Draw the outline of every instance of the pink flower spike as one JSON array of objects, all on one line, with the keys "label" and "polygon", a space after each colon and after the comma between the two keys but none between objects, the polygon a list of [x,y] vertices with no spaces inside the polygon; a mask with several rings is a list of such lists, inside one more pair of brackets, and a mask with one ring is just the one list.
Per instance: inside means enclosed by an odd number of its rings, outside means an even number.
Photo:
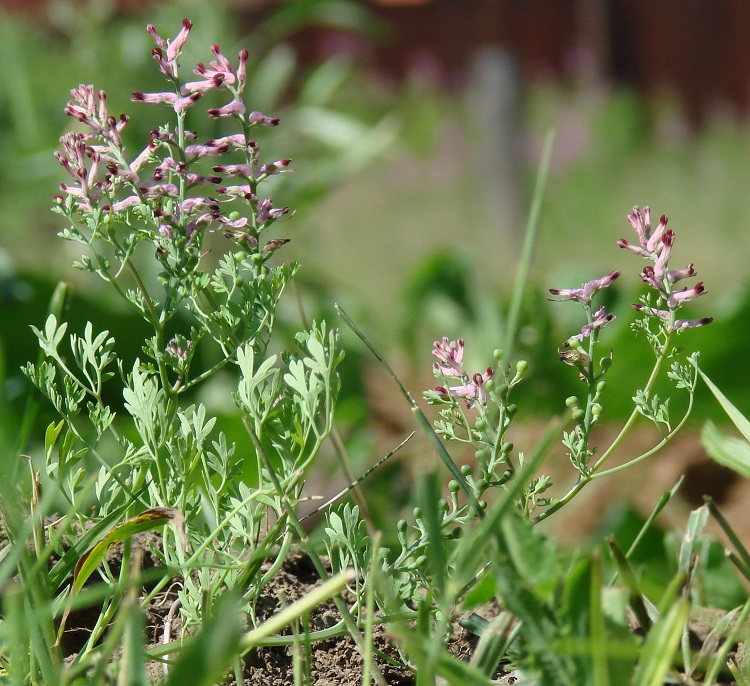
[{"label": "pink flower spike", "polygon": [[440,371],[444,376],[455,377],[468,377],[461,365],[464,353],[464,342],[462,338],[455,341],[450,341],[446,336],[440,341],[435,341],[432,355],[437,358],[438,362],[434,363],[434,368]]}]

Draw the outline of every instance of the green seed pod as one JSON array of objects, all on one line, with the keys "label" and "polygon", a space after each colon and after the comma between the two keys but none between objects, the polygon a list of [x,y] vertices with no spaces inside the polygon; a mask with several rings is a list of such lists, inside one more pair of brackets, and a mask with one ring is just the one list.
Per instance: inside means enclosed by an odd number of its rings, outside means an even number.
[{"label": "green seed pod", "polygon": [[474,428],[478,431],[482,431],[486,428],[487,424],[486,420],[485,419],[480,417],[476,420]]},{"label": "green seed pod", "polygon": [[503,455],[507,455],[508,454],[513,450],[514,444],[511,442],[505,442],[501,447],[501,451]]},{"label": "green seed pod", "polygon": [[488,482],[483,478],[479,478],[475,483],[476,492],[479,493],[483,493],[488,487]]},{"label": "green seed pod", "polygon": [[408,528],[408,524],[406,520],[402,519],[400,519],[397,523],[397,530],[402,533],[406,532]]},{"label": "green seed pod", "polygon": [[442,512],[446,512],[448,509],[448,505],[446,500],[442,498],[438,500],[438,510]]},{"label": "green seed pod", "polygon": [[505,400],[507,397],[509,388],[507,384],[500,384],[496,390],[496,394],[501,400]]},{"label": "green seed pod", "polygon": [[585,413],[583,409],[579,408],[575,408],[572,413],[572,417],[574,421],[579,422],[585,417]]},{"label": "green seed pod", "polygon": [[421,508],[417,507],[413,509],[413,517],[418,520],[422,518],[422,512]]},{"label": "green seed pod", "polygon": [[460,469],[463,476],[466,476],[472,473],[472,467],[468,464],[463,464]]},{"label": "green seed pod", "polygon": [[528,362],[525,360],[519,360],[516,365],[516,371],[518,375],[523,375],[527,369],[528,367]]},{"label": "green seed pod", "polygon": [[494,359],[498,361],[502,360],[504,354],[503,350],[498,348],[493,351],[493,355]]},{"label": "green seed pod", "polygon": [[612,359],[609,357],[605,357],[600,360],[600,366],[603,371],[606,371],[610,367],[612,363]]},{"label": "green seed pod", "polygon": [[245,260],[247,256],[246,252],[242,250],[241,250],[234,253],[234,258],[237,262],[241,262]]},{"label": "green seed pod", "polygon": [[451,493],[458,493],[460,489],[460,486],[456,480],[450,480],[448,484],[448,488]]},{"label": "green seed pod", "polygon": [[235,286],[238,288],[242,288],[245,282],[244,278],[242,276],[238,276],[235,280]]},{"label": "green seed pod", "polygon": [[570,397],[566,398],[565,403],[567,407],[573,409],[577,407],[578,407],[579,403],[578,398],[575,396],[568,396]]},{"label": "green seed pod", "polygon": [[424,555],[419,555],[414,561],[413,566],[414,568],[423,566],[426,562],[428,558]]},{"label": "green seed pod", "polygon": [[597,394],[599,394],[603,393],[606,388],[606,381],[602,380],[601,380],[597,383],[596,390]]},{"label": "green seed pod", "polygon": [[475,451],[475,456],[477,460],[482,461],[486,460],[489,456],[489,448],[485,446]]},{"label": "green seed pod", "polygon": [[515,414],[517,410],[517,406],[514,404],[510,404],[506,406],[506,412],[509,417],[513,417]]},{"label": "green seed pod", "polygon": [[452,530],[451,534],[451,538],[455,540],[458,539],[462,538],[464,534],[463,528],[461,526],[457,526]]},{"label": "green seed pod", "polygon": [[490,392],[495,388],[495,384],[494,380],[491,378],[485,382],[485,387],[488,392]]}]

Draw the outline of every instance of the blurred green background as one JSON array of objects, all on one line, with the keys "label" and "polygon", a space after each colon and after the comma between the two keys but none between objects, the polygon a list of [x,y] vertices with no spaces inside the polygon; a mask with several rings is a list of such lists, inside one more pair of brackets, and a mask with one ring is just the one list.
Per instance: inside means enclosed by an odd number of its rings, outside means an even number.
[{"label": "blurred green background", "polygon": [[[389,359],[415,397],[432,385],[430,352],[433,339],[464,337],[471,366],[486,368],[503,337],[503,326],[544,136],[552,128],[556,137],[518,353],[530,361],[528,381],[521,390],[519,415],[532,422],[563,410],[564,397],[578,391],[575,372],[557,361],[556,347],[582,325],[576,307],[546,301],[548,287],[570,287],[618,268],[623,274],[607,303],[620,319],[604,336],[616,350],[607,415],[613,421],[629,412],[631,395],[647,375],[652,358],[646,342],[633,337],[627,326],[640,286],[638,259],[614,245],[631,231],[625,218],[633,205],[650,205],[655,215],[667,213],[678,237],[673,260],[681,267],[693,261],[709,292],[686,316],[714,316],[714,324],[684,336],[685,346],[702,350],[705,370],[743,411],[750,412],[750,369],[746,357],[750,197],[747,168],[750,138],[742,102],[733,102],[731,93],[700,91],[695,99],[679,78],[662,88],[649,67],[667,47],[629,36],[625,21],[638,21],[662,38],[664,27],[649,25],[647,3],[631,17],[617,1],[588,0],[572,3],[442,0],[415,3],[306,0],[279,2],[117,2],[52,0],[16,4],[6,0],[0,6],[0,340],[4,363],[4,425],[10,432],[19,418],[28,387],[17,369],[37,352],[29,325],[43,322],[50,293],[60,278],[75,283],[76,300],[70,307],[71,330],[81,330],[86,319],[112,331],[124,357],[138,355],[138,322],[95,281],[72,271],[73,248],[55,236],[62,227],[48,207],[64,175],[51,154],[69,123],[63,113],[70,88],[85,82],[107,90],[110,111],[129,113],[128,142],[136,152],[166,111],[129,102],[130,91],[161,90],[144,25],[154,23],[163,36],[174,36],[184,15],[195,22],[182,65],[209,59],[208,45],[218,41],[227,55],[246,45],[251,52],[249,106],[283,119],[281,128],[263,134],[262,151],[270,160],[291,155],[297,174],[281,176],[273,198],[296,209],[296,217],[279,226],[279,236],[292,239],[283,257],[302,261],[299,283],[307,317],[336,320],[333,303],[341,302]],[[374,462],[413,428],[410,411],[352,337],[339,418],[357,471]],[[420,447],[381,472],[393,503],[407,502],[410,482],[401,468]],[[283,309],[282,324],[289,332],[301,326],[297,303],[290,293]],[[211,387],[201,399],[231,419],[233,409]],[[720,414],[705,392],[694,422]],[[205,138],[220,134],[222,124],[196,120],[194,125]],[[694,75],[721,84],[705,67]]]}]

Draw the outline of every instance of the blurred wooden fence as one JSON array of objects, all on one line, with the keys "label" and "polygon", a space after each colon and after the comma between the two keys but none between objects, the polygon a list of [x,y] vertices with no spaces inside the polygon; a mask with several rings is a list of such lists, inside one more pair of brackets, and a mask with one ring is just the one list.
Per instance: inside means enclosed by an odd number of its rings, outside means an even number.
[{"label": "blurred wooden fence", "polygon": [[[368,41],[321,28],[299,32],[294,41],[303,59],[314,61],[336,50],[353,51],[379,74],[396,79],[419,71],[447,86],[462,85],[479,50],[491,46],[516,60],[522,81],[542,76],[563,77],[584,71],[628,84],[644,92],[666,91],[678,97],[692,122],[698,125],[714,106],[729,106],[744,114],[750,109],[750,0],[370,0],[365,3],[389,27],[383,39]],[[230,5],[248,25],[273,9],[279,0],[233,0]],[[42,15],[49,0],[0,0],[0,8]],[[124,12],[144,8],[148,0],[116,0]]]}]

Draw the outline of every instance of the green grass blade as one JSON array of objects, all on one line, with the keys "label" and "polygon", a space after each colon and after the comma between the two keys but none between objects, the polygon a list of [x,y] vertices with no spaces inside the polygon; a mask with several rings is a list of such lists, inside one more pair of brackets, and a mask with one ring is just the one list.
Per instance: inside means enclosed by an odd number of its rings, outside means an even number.
[{"label": "green grass blade", "polygon": [[750,442],[750,421],[744,415],[719,389],[704,373],[702,370],[698,369],[699,374],[729,417],[748,442]]},{"label": "green grass blade", "polygon": [[705,495],[704,499],[710,513],[722,529],[737,552],[737,556],[729,557],[746,579],[750,580],[750,554],[735,531],[723,515],[713,500]]},{"label": "green grass blade", "polygon": [[394,381],[409,404],[423,430],[435,449],[438,455],[458,484],[467,500],[472,506],[477,517],[481,518],[485,515],[476,497],[466,481],[459,468],[455,463],[424,413],[403,385],[388,363],[376,349],[361,329],[337,303],[334,307],[347,325],[371,352],[386,370]]},{"label": "green grass blade", "polygon": [[711,421],[706,421],[701,431],[701,441],[710,457],[723,466],[731,469],[745,478],[750,478],[750,443],[740,438],[722,434]]},{"label": "green grass blade", "polygon": [[684,626],[688,619],[690,607],[689,602],[683,598],[678,598],[660,617],[649,632],[643,647],[640,658],[631,682],[633,686],[663,686],[665,682],[665,677],[672,667],[676,652],[679,648]]},{"label": "green grass blade", "polygon": [[591,672],[592,682],[598,686],[609,686],[610,682],[609,677],[607,647],[606,639],[607,635],[602,605],[603,575],[602,560],[597,550],[592,560],[591,573],[590,600],[590,630],[589,641],[591,661]]},{"label": "green grass blade", "polygon": [[691,570],[694,564],[697,554],[695,547],[708,520],[709,514],[708,506],[704,505],[691,512],[687,524],[680,551],[678,562],[678,568],[679,572],[689,578]]},{"label": "green grass blade", "polygon": [[630,604],[640,625],[644,631],[648,631],[652,627],[652,622],[647,609],[646,602],[637,579],[627,558],[613,537],[610,536],[607,541],[617,571],[623,583],[628,590],[630,597]]},{"label": "green grass blade", "polygon": [[538,171],[528,220],[526,228],[524,242],[515,281],[508,315],[504,347],[507,360],[511,358],[517,338],[523,301],[528,282],[530,270],[538,235],[540,211],[548,174],[552,149],[555,136],[554,131],[549,130],[546,135],[542,154]]}]

